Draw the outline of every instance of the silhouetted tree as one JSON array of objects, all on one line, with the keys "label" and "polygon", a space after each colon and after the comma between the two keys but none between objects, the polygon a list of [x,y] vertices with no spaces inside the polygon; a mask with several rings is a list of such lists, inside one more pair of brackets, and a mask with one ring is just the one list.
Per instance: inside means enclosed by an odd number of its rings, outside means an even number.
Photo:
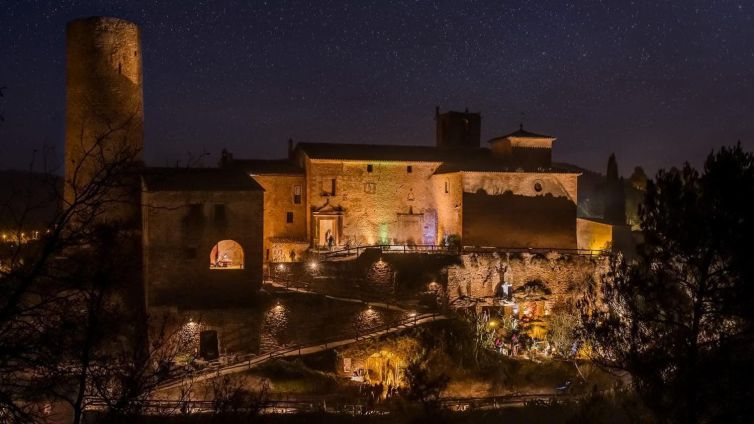
[{"label": "silhouetted tree", "polygon": [[603,289],[603,307],[583,319],[585,332],[596,358],[631,372],[636,389],[662,421],[693,423],[727,421],[742,422],[752,414],[753,385],[748,376],[754,374],[754,264],[750,245],[754,232],[754,156],[742,150],[740,144],[732,148],[724,148],[708,156],[701,174],[687,164],[682,168],[658,172],[655,181],[648,182],[641,218],[645,241],[638,248],[638,257],[629,264],[620,257],[613,258]]},{"label": "silhouetted tree", "polygon": [[114,125],[85,152],[86,171],[80,165],[68,176],[70,181],[81,181],[65,199],[58,185],[53,184],[54,200],[62,205],[48,224],[40,240],[22,243],[20,233],[29,215],[26,210],[12,216],[19,233],[11,235],[17,242],[4,244],[0,269],[0,422],[27,422],[41,418],[38,405],[51,399],[69,402],[74,411],[74,422],[80,421],[88,401],[95,399],[116,408],[115,397],[130,399],[140,398],[135,392],[148,386],[127,381],[138,379],[143,383],[154,379],[144,364],[151,364],[152,352],[145,338],[147,320],[142,305],[138,246],[140,241],[131,227],[102,219],[110,212],[124,206],[134,207],[133,191],[126,189],[132,183],[139,152],[111,140],[124,129]]},{"label": "silhouetted tree", "polygon": [[445,374],[433,372],[428,366],[427,362],[428,356],[425,350],[422,355],[411,360],[404,371],[404,376],[408,386],[408,391],[405,396],[410,400],[420,402],[424,407],[427,412],[435,410],[439,407],[439,401],[440,395],[447,386],[449,382],[449,377]]}]

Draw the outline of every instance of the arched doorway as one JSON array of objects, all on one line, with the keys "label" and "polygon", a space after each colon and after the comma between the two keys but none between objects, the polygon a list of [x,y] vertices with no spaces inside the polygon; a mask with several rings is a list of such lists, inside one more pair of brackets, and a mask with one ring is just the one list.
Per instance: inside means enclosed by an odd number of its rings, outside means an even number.
[{"label": "arched doorway", "polygon": [[214,245],[210,253],[210,269],[244,269],[244,253],[240,244],[232,240],[221,240]]}]

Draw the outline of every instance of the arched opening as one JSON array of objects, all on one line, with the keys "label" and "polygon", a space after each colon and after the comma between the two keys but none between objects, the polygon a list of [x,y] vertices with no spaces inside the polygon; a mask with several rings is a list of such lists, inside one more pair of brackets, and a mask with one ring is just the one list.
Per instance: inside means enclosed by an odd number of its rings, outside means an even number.
[{"label": "arched opening", "polygon": [[215,244],[212,249],[210,255],[210,269],[244,269],[244,253],[240,244],[232,240],[222,240]]}]

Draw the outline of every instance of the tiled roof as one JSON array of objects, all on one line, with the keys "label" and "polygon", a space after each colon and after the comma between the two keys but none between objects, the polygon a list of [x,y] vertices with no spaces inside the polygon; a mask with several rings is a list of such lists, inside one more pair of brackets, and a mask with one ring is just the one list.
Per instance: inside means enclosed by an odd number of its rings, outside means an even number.
[{"label": "tiled roof", "polygon": [[304,170],[293,161],[288,159],[260,160],[250,159],[248,160],[233,160],[225,165],[226,168],[240,170],[244,172],[259,175],[273,175],[277,174],[290,175],[304,175]]},{"label": "tiled roof", "polygon": [[[433,162],[442,162],[459,152],[455,149],[440,149],[433,146],[380,145],[323,143],[298,143],[295,151],[303,151],[309,158],[316,159],[359,160],[388,161]],[[470,149],[463,149],[464,153]]]},{"label": "tiled roof", "polygon": [[243,171],[234,169],[208,168],[145,168],[141,176],[148,192],[165,191],[264,191],[261,186]]},{"label": "tiled roof", "polygon": [[508,134],[490,139],[488,142],[492,143],[500,140],[513,137],[518,138],[536,138],[555,139],[555,137],[548,135],[539,134],[527,131],[523,129],[523,125],[521,125],[519,129],[515,131]]}]

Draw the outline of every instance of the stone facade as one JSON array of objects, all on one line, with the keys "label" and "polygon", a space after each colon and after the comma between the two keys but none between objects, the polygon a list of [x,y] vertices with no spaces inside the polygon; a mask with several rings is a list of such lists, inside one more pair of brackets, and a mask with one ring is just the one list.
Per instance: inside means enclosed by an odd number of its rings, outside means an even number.
[{"label": "stone facade", "polygon": [[531,282],[542,282],[550,292],[546,301],[548,310],[553,304],[574,298],[585,291],[590,284],[600,285],[602,276],[607,269],[607,257],[601,256],[559,254],[554,252],[545,255],[524,253],[509,254],[503,253],[475,253],[461,255],[461,265],[453,265],[448,268],[448,276],[447,291],[450,302],[462,297],[469,297],[481,299],[492,305],[496,299],[502,299],[501,286],[506,281],[513,292]]},{"label": "stone facade", "polygon": [[[439,164],[431,162],[343,161],[311,159],[307,157],[305,161],[309,206],[310,210],[316,210],[327,204],[344,210],[341,232],[338,245],[411,244],[437,244],[437,211],[434,205],[434,194],[430,179]],[[317,222],[311,221],[310,237],[315,245],[321,244],[318,235]]]},{"label": "stone facade", "polygon": [[264,200],[264,262],[289,262],[299,260],[304,257],[309,245],[307,238],[307,218],[305,180],[304,175],[273,174],[256,175],[252,177],[265,189]]},{"label": "stone facade", "polygon": [[[143,196],[143,250],[148,304],[152,306],[169,304],[188,305],[220,305],[250,301],[253,294],[260,286],[262,278],[262,256],[263,190],[197,189],[155,189],[146,184]],[[243,263],[238,263],[238,253],[218,242],[230,239],[242,248]],[[233,242],[226,246],[236,246]]]},{"label": "stone facade", "polygon": [[463,210],[462,206],[463,200],[463,177],[461,172],[450,173],[433,175],[431,179],[433,191],[435,194],[434,198],[438,212],[438,235],[437,239],[440,241],[446,240],[449,236],[456,236],[460,237],[462,233],[462,228]]}]

